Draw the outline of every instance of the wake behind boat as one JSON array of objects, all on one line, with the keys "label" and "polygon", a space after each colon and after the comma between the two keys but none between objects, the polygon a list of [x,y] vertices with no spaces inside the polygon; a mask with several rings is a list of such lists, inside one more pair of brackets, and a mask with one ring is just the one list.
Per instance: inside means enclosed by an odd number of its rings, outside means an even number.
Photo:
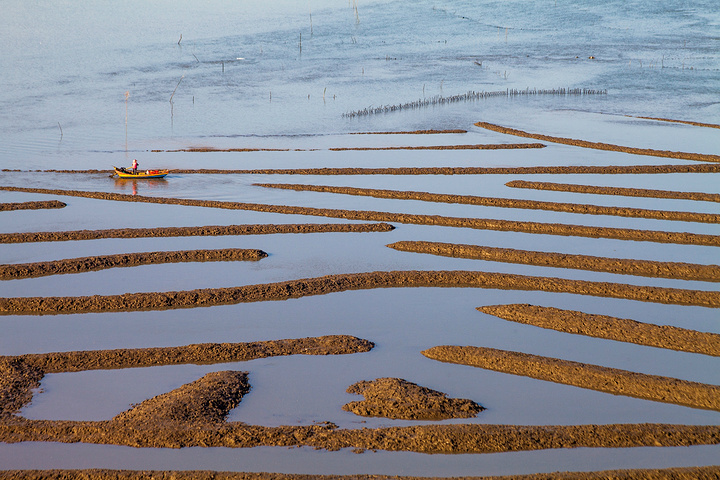
[{"label": "wake behind boat", "polygon": [[125,168],[126,167],[117,167],[113,166],[115,174],[122,179],[153,179],[162,178],[166,176],[169,172],[169,170],[155,170],[137,171],[137,173],[133,173],[133,171]]}]

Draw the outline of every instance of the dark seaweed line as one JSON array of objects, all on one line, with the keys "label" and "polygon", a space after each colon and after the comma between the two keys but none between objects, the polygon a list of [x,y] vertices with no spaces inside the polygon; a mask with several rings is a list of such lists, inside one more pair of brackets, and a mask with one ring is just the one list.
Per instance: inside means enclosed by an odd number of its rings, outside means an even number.
[{"label": "dark seaweed line", "polygon": [[404,110],[421,108],[429,106],[455,103],[497,97],[533,96],[538,95],[558,95],[562,96],[571,95],[607,95],[607,89],[600,90],[583,88],[533,89],[528,88],[524,90],[512,89],[507,89],[504,91],[469,91],[465,93],[446,97],[439,95],[402,104],[391,105],[387,105],[376,107],[368,107],[364,109],[345,113],[342,116],[347,118],[385,113]]}]

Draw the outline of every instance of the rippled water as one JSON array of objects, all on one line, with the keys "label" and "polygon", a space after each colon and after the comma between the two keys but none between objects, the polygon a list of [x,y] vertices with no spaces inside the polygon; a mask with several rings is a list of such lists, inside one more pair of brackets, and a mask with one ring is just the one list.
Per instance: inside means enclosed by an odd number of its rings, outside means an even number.
[{"label": "rippled water", "polygon": [[[175,197],[564,223],[720,234],[717,225],[442,204],[266,189],[251,184],[261,182],[326,184],[716,213],[718,204],[510,189],[504,182],[519,179],[720,193],[718,174],[600,175],[374,176],[174,175],[156,182],[123,182],[101,173],[88,175],[31,172],[52,169],[105,169],[139,158],[142,168],[228,168],[594,165],[666,164],[687,162],[549,144],[542,150],[480,151],[332,151],[328,148],[525,142],[472,126],[480,120],[535,132],[649,148],[719,154],[720,130],[631,118],[627,114],[720,123],[720,15],[714,2],[624,1],[361,1],[334,0],[239,2],[217,0],[209,2],[9,2],[0,21],[0,184]],[[339,408],[356,397],[344,389],[358,380],[394,375],[456,396],[474,399],[489,409],[468,422],[534,424],[645,422],[719,424],[718,413],[601,393],[427,360],[418,352],[439,343],[491,346],[715,384],[720,384],[718,359],[567,335],[513,324],[477,312],[474,307],[497,303],[533,303],[720,333],[716,310],[557,294],[470,289],[386,289],[273,302],[173,311],[50,316],[0,316],[0,354],[177,345],[221,341],[246,341],[344,333],[371,339],[378,345],[371,353],[338,358],[292,357],[206,367],[187,366],[49,375],[24,416],[51,419],[107,419],[149,396],[168,391],[209,371],[230,368],[249,370],[253,390],[231,414],[231,420],[270,425],[332,421],[344,427],[408,424],[386,419],[361,419]],[[619,257],[718,264],[717,248],[406,225],[388,233],[110,240],[0,246],[0,263],[18,263],[133,251],[241,247],[265,249],[271,256],[257,263],[241,262],[159,265],[62,276],[0,282],[0,296],[77,295],[173,290],[260,283],[339,273],[408,269],[471,269],[717,291],[717,283],[655,279],[399,253],[384,246],[399,240],[428,240]],[[188,449],[183,452],[101,446],[26,443],[0,446],[2,468],[90,467],[243,470],[314,473],[360,473],[450,475],[693,465],[717,462],[717,448],[548,451],[501,455],[432,456],[403,453],[314,452],[307,449]],[[328,218],[103,201],[53,195],[69,204],[64,210],[3,212],[0,232],[251,223],[299,223],[341,221]],[[526,89],[587,88],[608,91],[601,95],[501,96],[446,104],[436,99],[465,93]],[[457,135],[348,135],[355,132],[402,131],[428,128],[469,130]],[[352,112],[426,99],[430,106],[380,114],[348,116]],[[187,153],[164,151],[191,147],[289,149],[289,151]],[[0,203],[47,199],[46,195],[0,191]]]}]

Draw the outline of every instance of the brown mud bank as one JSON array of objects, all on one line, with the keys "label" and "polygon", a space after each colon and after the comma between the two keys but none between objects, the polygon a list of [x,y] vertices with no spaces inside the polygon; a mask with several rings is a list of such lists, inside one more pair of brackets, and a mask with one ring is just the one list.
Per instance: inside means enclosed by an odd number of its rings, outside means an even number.
[{"label": "brown mud bank", "polygon": [[[377,168],[337,167],[276,169],[170,169],[171,174],[240,174],[247,175],[251,174],[274,175],[440,175],[529,174],[654,174],[677,173],[715,173],[720,172],[720,165],[714,164],[690,164],[686,165],[642,165],[590,166],[577,165],[561,166],[509,167],[399,167]],[[59,170],[52,169],[48,170],[36,170],[37,172],[79,174],[98,174],[113,173],[109,170]]]},{"label": "brown mud bank", "polygon": [[478,307],[478,311],[510,321],[562,332],[674,350],[716,356],[720,356],[720,334],[708,333],[671,326],[663,326],[614,317],[526,304],[510,304]]},{"label": "brown mud bank", "polygon": [[647,189],[616,187],[595,186],[574,184],[569,184],[546,182],[535,182],[518,180],[505,183],[507,187],[568,192],[603,195],[620,196],[677,199],[713,202],[720,202],[720,194],[716,194],[700,192],[687,192]]},{"label": "brown mud bank", "polygon": [[429,254],[450,257],[509,263],[605,272],[616,274],[713,282],[720,282],[720,266],[695,264],[676,262],[666,262],[590,256],[584,255],[534,251],[473,245],[420,241],[400,241],[386,246],[399,251]]},{"label": "brown mud bank", "polygon": [[362,416],[414,420],[441,420],[453,418],[472,418],[485,408],[469,399],[462,399],[448,398],[446,394],[397,378],[380,378],[373,381],[361,381],[352,385],[347,389],[347,393],[362,395],[366,400],[351,402],[343,406],[343,410],[349,411]]},{"label": "brown mud bank", "polygon": [[[233,472],[201,471],[165,471],[153,470],[147,471],[94,469],[74,470],[12,470],[0,471],[0,480],[67,480],[71,479],[88,480],[297,480],[426,480],[432,477],[370,475],[325,475]],[[590,472],[559,472],[517,475],[495,476],[433,477],[436,480],[716,480],[720,475],[720,467],[716,466],[658,469],[644,469],[610,470]]]},{"label": "brown mud bank", "polygon": [[395,228],[387,223],[375,223],[373,224],[268,224],[186,227],[129,228],[98,230],[86,230],[47,232],[33,232],[0,234],[0,244],[7,243],[44,242],[59,241],[86,240],[113,238],[177,237],[186,236],[222,236],[245,235],[278,234],[329,233],[343,233],[388,232]]},{"label": "brown mud bank", "polygon": [[396,135],[394,134],[403,135],[424,135],[447,134],[463,134],[467,133],[467,130],[461,129],[447,129],[443,130],[435,129],[426,129],[424,130],[402,131],[391,131],[369,132],[354,132],[349,134],[354,135]]},{"label": "brown mud bank", "polygon": [[[54,194],[118,201],[154,203],[267,212],[274,213],[317,216],[358,220],[452,227],[566,236],[579,236],[595,238],[610,238],[614,239],[713,246],[720,246],[720,236],[682,232],[673,232],[575,225],[474,218],[447,217],[435,215],[408,214],[372,211],[347,210],[292,206],[170,198],[100,192],[12,187],[0,187],[1,190]],[[11,243],[17,238],[24,238],[23,234],[0,234],[0,242]]]},{"label": "brown mud bank", "polygon": [[677,123],[703,127],[720,129],[720,125],[716,124],[706,123],[691,121],[673,119],[653,117],[639,116],[632,116],[632,118],[636,118],[650,120],[660,121],[664,122]]},{"label": "brown mud bank", "polygon": [[627,207],[614,207],[594,205],[505,198],[433,193],[414,191],[404,191],[318,185],[257,183],[253,185],[269,188],[330,193],[392,199],[411,200],[440,203],[461,204],[503,208],[528,209],[580,214],[603,215],[664,220],[709,223],[720,223],[720,214],[674,211],[653,210]]},{"label": "brown mud bank", "polygon": [[443,362],[465,365],[594,390],[615,395],[623,395],[648,400],[675,404],[695,408],[720,411],[720,386],[688,381],[674,378],[646,374],[548,357],[483,347],[463,346],[436,346],[422,352],[426,357]]},{"label": "brown mud bank", "polygon": [[55,200],[51,200],[49,201],[34,201],[28,202],[6,203],[0,203],[0,211],[28,210],[45,209],[50,209],[63,208],[67,206],[65,203]]},{"label": "brown mud bank", "polygon": [[478,288],[510,290],[539,291],[553,293],[563,293],[625,299],[647,302],[720,308],[720,292],[694,290],[565,279],[550,277],[540,277],[477,271],[380,271],[354,274],[341,274],[272,283],[234,287],[201,289],[185,291],[135,293],[131,294],[55,297],[30,297],[0,298],[0,314],[63,314],[99,312],[157,310],[204,307],[264,301],[276,301],[355,290],[390,288],[432,287],[437,288]]},{"label": "brown mud bank", "polygon": [[49,373],[76,372],[90,370],[100,370],[188,364],[208,364],[237,362],[270,357],[301,354],[306,355],[332,355],[368,352],[375,346],[370,341],[346,335],[327,335],[329,336],[237,343],[209,343],[172,347],[154,347],[150,348],[57,352],[0,357],[3,366],[22,365],[32,369],[37,369],[44,374]]},{"label": "brown mud bank", "polygon": [[501,133],[544,141],[600,150],[621,152],[640,155],[681,159],[708,162],[720,162],[720,155],[705,154],[659,150],[644,148],[630,147],[598,142],[594,142],[576,139],[566,138],[526,132],[518,129],[515,129],[485,122],[477,122],[475,125],[482,128]]},{"label": "brown mud bank", "polygon": [[431,454],[478,454],[566,448],[614,448],[709,445],[720,444],[720,427],[699,425],[637,424],[523,426],[478,424],[426,425],[401,427],[342,429],[331,423],[297,426],[263,427],[236,422],[212,423],[192,423],[153,420],[127,422],[113,421],[60,421],[28,420],[16,417],[0,420],[0,442],[11,443],[33,441],[122,445],[143,448],[223,447],[230,448],[250,448],[260,446],[274,446],[291,447],[305,446],[333,451],[349,447],[359,452],[365,450],[406,451]]},{"label": "brown mud bank", "polygon": [[[535,143],[510,143],[506,144],[482,144],[460,145],[441,145],[419,146],[399,146],[377,147],[336,147],[328,148],[329,151],[369,151],[392,150],[494,150],[517,149],[525,149],[544,148],[545,144]],[[189,148],[166,150],[151,150],[151,152],[158,153],[164,152],[168,153],[183,152],[203,153],[210,152],[270,152],[292,151],[296,152],[303,151],[314,151],[318,149],[283,149],[261,148],[231,148],[223,149],[211,147],[189,147]]]},{"label": "brown mud bank", "polygon": [[111,255],[96,256],[21,264],[6,264],[0,265],[0,280],[27,278],[61,274],[69,274],[87,272],[119,267],[126,267],[167,263],[223,261],[258,261],[268,256],[266,252],[256,249],[250,249],[229,248],[227,249],[170,251],[127,253]]}]

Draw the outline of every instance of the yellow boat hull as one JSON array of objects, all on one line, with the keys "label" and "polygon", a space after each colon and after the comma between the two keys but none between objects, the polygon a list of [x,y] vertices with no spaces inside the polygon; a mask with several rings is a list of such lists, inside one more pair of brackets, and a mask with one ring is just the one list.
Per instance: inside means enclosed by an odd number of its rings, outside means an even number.
[{"label": "yellow boat hull", "polygon": [[135,175],[132,171],[115,167],[114,168],[115,173],[119,178],[126,179],[153,179],[162,178],[166,176],[169,172],[169,170],[156,170],[138,171]]}]

